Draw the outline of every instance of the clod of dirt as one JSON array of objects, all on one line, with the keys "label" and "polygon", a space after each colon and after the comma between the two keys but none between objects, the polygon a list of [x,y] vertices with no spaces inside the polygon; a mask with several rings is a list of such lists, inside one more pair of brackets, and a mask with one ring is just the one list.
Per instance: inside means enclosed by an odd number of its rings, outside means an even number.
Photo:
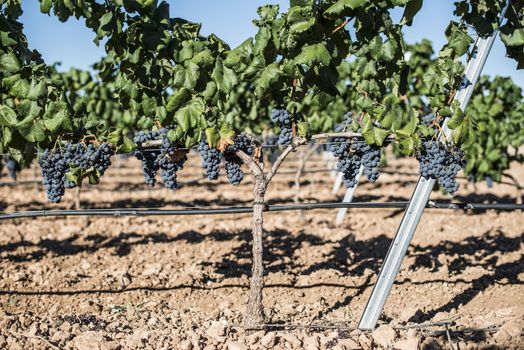
[{"label": "clod of dirt", "polygon": [[292,348],[301,348],[302,344],[302,342],[296,335],[289,333],[283,335],[284,340],[291,345]]},{"label": "clod of dirt", "polygon": [[375,329],[372,333],[373,340],[379,345],[383,347],[386,347],[391,346],[396,336],[396,332],[395,331],[391,326],[387,325],[380,325],[379,327]]},{"label": "clod of dirt", "polygon": [[415,329],[409,329],[407,333],[406,338],[398,341],[394,343],[394,348],[400,350],[407,350],[418,349],[419,344],[421,339],[418,333]]},{"label": "clod of dirt", "polygon": [[358,340],[359,338],[359,343],[361,347],[365,350],[368,350],[372,348],[372,340],[364,334],[360,334]]},{"label": "clod of dirt", "polygon": [[261,338],[260,343],[260,344],[266,348],[270,348],[274,346],[276,341],[276,336],[275,332],[270,332]]},{"label": "clod of dirt", "polygon": [[264,337],[265,333],[265,331],[263,330],[250,334],[247,338],[249,346],[250,345],[254,345],[259,342],[262,337]]},{"label": "clod of dirt", "polygon": [[515,320],[507,322],[497,331],[493,337],[496,343],[501,344],[508,344],[510,343],[516,346],[522,345],[522,333],[523,329],[522,324]]},{"label": "clod of dirt", "polygon": [[73,339],[73,343],[76,350],[115,350],[120,348],[120,346],[117,342],[110,340],[106,340],[103,335],[99,332],[91,331],[87,331],[77,336]]},{"label": "clod of dirt", "polygon": [[192,345],[191,341],[190,341],[186,339],[180,342],[177,347],[178,350],[191,350],[193,349],[193,345]]},{"label": "clod of dirt", "polygon": [[338,344],[342,346],[347,350],[361,349],[361,347],[358,342],[357,342],[350,338],[346,338],[348,339],[342,339],[338,340]]},{"label": "clod of dirt", "polygon": [[228,343],[228,345],[227,349],[230,350],[246,350],[250,349],[244,344],[240,342],[236,341]]}]

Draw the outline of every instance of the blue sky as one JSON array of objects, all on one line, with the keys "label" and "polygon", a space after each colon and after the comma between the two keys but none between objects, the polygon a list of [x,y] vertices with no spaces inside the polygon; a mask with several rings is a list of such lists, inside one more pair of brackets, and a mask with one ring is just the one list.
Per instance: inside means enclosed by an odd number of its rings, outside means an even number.
[{"label": "blue sky", "polygon": [[[39,13],[39,2],[35,0],[27,0],[22,2],[24,11],[21,21],[24,25],[26,34],[31,47],[37,49],[48,63],[62,62],[61,70],[66,70],[73,66],[85,69],[104,55],[103,47],[98,47],[92,42],[93,34],[82,22],[73,18],[65,23],[61,23],[53,16],[49,16]],[[282,10],[287,10],[289,0],[170,0],[172,17],[180,17],[202,23],[203,34],[215,33],[232,46],[236,46],[246,38],[255,34],[256,27],[250,22],[257,17],[256,8],[267,3],[278,4]],[[406,29],[405,34],[407,42],[415,42],[425,38],[431,39],[437,51],[445,42],[444,30],[452,15],[453,7],[453,0],[424,1],[424,6],[414,21],[413,26]],[[515,62],[505,57],[505,48],[498,38],[484,68],[484,74],[510,76],[518,84],[524,88],[524,70],[517,71]]]}]

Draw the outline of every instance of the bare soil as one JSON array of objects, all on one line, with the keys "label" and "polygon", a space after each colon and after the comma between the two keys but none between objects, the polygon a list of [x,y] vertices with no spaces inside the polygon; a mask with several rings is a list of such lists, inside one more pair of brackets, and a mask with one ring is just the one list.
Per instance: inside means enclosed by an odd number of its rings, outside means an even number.
[{"label": "bare soil", "polygon": [[[355,329],[385,255],[402,217],[402,209],[351,209],[342,227],[334,226],[335,210],[265,213],[264,232],[266,280],[264,298],[268,329],[249,333],[241,327],[251,268],[251,218],[249,214],[202,216],[20,219],[0,222],[0,349],[374,349],[378,348],[415,349],[494,349],[523,348],[524,304],[524,216],[522,212],[426,210],[379,322],[381,326],[373,332],[362,332]],[[198,157],[190,157],[191,161],[179,175],[179,182],[188,184],[173,192],[157,186],[153,191],[144,185],[138,162],[133,159],[117,161],[98,186],[84,186],[80,197],[82,208],[166,208],[252,205],[252,183],[250,174],[239,187],[230,186],[223,174],[218,181],[190,182],[202,176]],[[415,187],[417,164],[411,160],[392,160],[386,168],[395,174],[382,174],[376,184],[365,182],[357,189],[355,201],[407,201]],[[0,211],[73,208],[75,191],[69,191],[60,205],[48,204],[42,187],[29,184],[0,188]],[[462,179],[460,189],[453,201],[514,203],[519,193],[509,182],[489,188],[483,183],[473,185]],[[344,190],[332,195],[333,180],[327,172],[303,174],[300,195],[304,202],[341,200]],[[269,204],[291,203],[295,196],[294,173],[299,160],[291,158],[270,186],[267,198]],[[319,155],[307,162],[307,168],[326,167]],[[517,179],[524,180],[524,167],[516,165],[509,172]],[[28,168],[21,175],[21,180],[34,179],[34,171]],[[435,191],[431,199],[449,201],[451,197]]]}]

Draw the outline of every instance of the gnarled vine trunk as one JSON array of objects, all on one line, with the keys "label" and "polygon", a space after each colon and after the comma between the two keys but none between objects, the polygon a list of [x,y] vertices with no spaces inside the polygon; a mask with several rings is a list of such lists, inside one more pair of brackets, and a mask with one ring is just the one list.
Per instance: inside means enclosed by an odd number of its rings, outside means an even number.
[{"label": "gnarled vine trunk", "polygon": [[263,249],[263,224],[264,198],[267,187],[264,174],[253,174],[254,180],[254,197],[252,227],[253,244],[253,260],[249,296],[246,311],[244,317],[244,326],[249,329],[260,328],[263,323],[265,318],[263,304],[263,297],[262,293],[264,284]]}]

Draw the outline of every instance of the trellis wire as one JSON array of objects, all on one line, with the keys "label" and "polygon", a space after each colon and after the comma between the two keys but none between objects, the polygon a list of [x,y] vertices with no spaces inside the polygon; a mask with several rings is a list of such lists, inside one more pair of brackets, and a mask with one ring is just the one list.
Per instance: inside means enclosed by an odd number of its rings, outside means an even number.
[{"label": "trellis wire", "polygon": [[[233,214],[251,213],[254,207],[248,206],[240,206],[238,207],[212,207],[208,208],[198,207],[187,207],[179,209],[157,209],[135,208],[103,209],[56,210],[20,211],[8,213],[0,212],[0,221],[5,220],[21,218],[52,217],[83,216],[112,216],[116,217],[125,216],[170,216],[193,215],[210,215]],[[264,212],[275,212],[301,210],[344,208],[375,209],[405,209],[409,202],[404,201],[402,202],[359,202],[347,203],[331,202],[311,203],[284,205],[266,205]],[[505,211],[524,210],[524,204],[498,203],[487,204],[481,203],[445,203],[429,202],[426,207],[434,209],[465,210],[500,210]]]}]

